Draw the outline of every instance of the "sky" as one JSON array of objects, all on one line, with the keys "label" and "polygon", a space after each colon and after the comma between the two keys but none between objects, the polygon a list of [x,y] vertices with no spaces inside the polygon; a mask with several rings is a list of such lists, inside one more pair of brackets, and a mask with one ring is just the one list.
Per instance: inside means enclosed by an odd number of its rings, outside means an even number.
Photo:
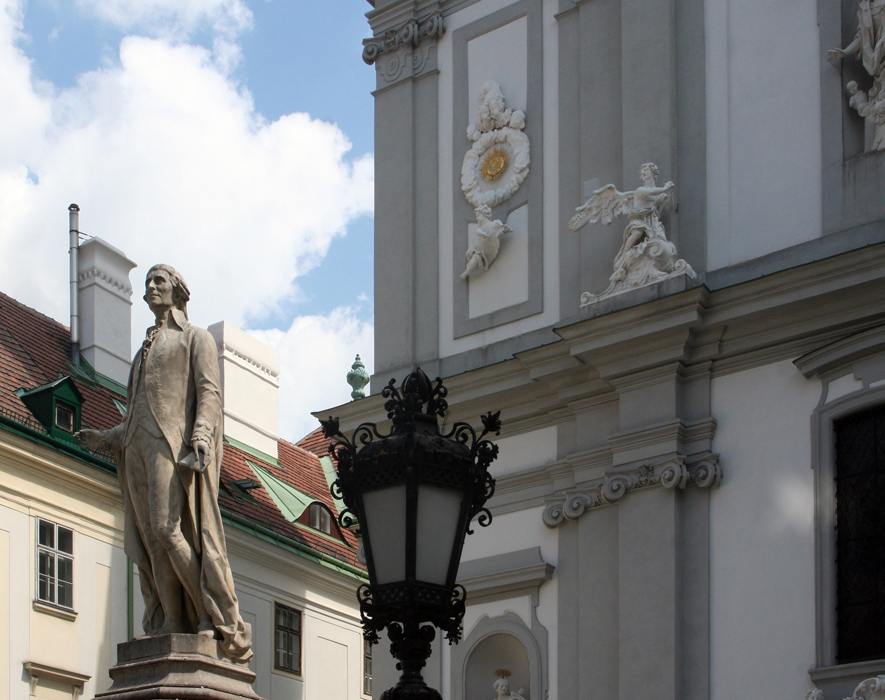
[{"label": "sky", "polygon": [[226,319],[274,347],[281,361],[280,436],[295,441],[317,426],[310,413],[346,402],[351,391],[344,378],[358,352],[371,373],[373,357],[373,68],[361,61],[362,39],[371,33],[364,15],[372,7],[364,0],[0,0],[0,77],[4,105],[0,112],[0,291],[68,325],[68,204],[80,205],[80,231],[107,240],[139,265],[129,276],[133,287],[133,343],[139,342],[153,318],[141,299],[145,272],[156,261],[171,264],[181,272],[190,287],[189,319],[202,328]]}]

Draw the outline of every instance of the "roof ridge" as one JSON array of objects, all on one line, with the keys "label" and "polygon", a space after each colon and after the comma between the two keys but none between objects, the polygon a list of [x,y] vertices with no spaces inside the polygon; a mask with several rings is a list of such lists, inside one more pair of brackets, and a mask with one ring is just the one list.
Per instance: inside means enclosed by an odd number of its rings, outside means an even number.
[{"label": "roof ridge", "polygon": [[29,306],[1,291],[0,292],[0,303],[1,305],[4,299],[10,301],[15,305],[29,312],[34,314],[66,331],[70,332],[70,328],[57,320],[45,314],[34,308]]}]

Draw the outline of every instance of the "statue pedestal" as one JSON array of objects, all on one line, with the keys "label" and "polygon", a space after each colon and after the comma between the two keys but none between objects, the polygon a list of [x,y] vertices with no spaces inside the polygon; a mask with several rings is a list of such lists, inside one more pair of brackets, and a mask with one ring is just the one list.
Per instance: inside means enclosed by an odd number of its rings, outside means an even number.
[{"label": "statue pedestal", "polygon": [[118,645],[118,661],[109,671],[113,683],[110,689],[95,696],[95,700],[263,700],[253,692],[251,685],[256,677],[246,663],[235,662],[224,656],[216,640],[190,634],[172,634],[138,639]]}]

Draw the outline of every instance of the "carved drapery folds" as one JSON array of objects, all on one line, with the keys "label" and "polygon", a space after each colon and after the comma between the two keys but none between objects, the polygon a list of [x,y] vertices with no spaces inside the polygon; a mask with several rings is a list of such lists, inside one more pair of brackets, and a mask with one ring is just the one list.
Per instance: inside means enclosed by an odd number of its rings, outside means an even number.
[{"label": "carved drapery folds", "polygon": [[609,474],[581,489],[564,493],[554,500],[547,503],[542,518],[548,527],[555,528],[566,519],[577,519],[588,510],[617,503],[628,493],[635,490],[654,487],[662,487],[668,489],[684,489],[690,484],[703,488],[720,485],[722,471],[718,461],[719,454],[710,453],[688,466],[685,456],[681,455],[657,465],[642,465],[633,470]]},{"label": "carved drapery folds", "polygon": [[418,47],[428,37],[437,38],[441,37],[444,31],[442,15],[438,10],[423,19],[412,19],[397,27],[389,29],[378,36],[363,40],[364,47],[362,54],[363,60],[370,65],[374,64],[382,55],[395,53],[402,46]]}]

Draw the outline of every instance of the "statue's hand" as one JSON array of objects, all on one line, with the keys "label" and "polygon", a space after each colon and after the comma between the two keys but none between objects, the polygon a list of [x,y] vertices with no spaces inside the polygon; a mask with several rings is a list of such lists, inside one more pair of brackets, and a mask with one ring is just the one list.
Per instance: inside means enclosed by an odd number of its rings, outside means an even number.
[{"label": "statue's hand", "polygon": [[74,434],[80,445],[91,451],[97,451],[107,449],[107,443],[104,436],[104,431],[89,429],[82,429]]},{"label": "statue's hand", "polygon": [[205,472],[208,466],[209,456],[209,445],[206,441],[199,439],[193,439],[192,444],[195,458],[192,469],[201,473]]},{"label": "statue's hand", "polygon": [[827,61],[836,61],[842,59],[845,55],[844,50],[840,48],[836,48],[827,51],[826,56]]}]

